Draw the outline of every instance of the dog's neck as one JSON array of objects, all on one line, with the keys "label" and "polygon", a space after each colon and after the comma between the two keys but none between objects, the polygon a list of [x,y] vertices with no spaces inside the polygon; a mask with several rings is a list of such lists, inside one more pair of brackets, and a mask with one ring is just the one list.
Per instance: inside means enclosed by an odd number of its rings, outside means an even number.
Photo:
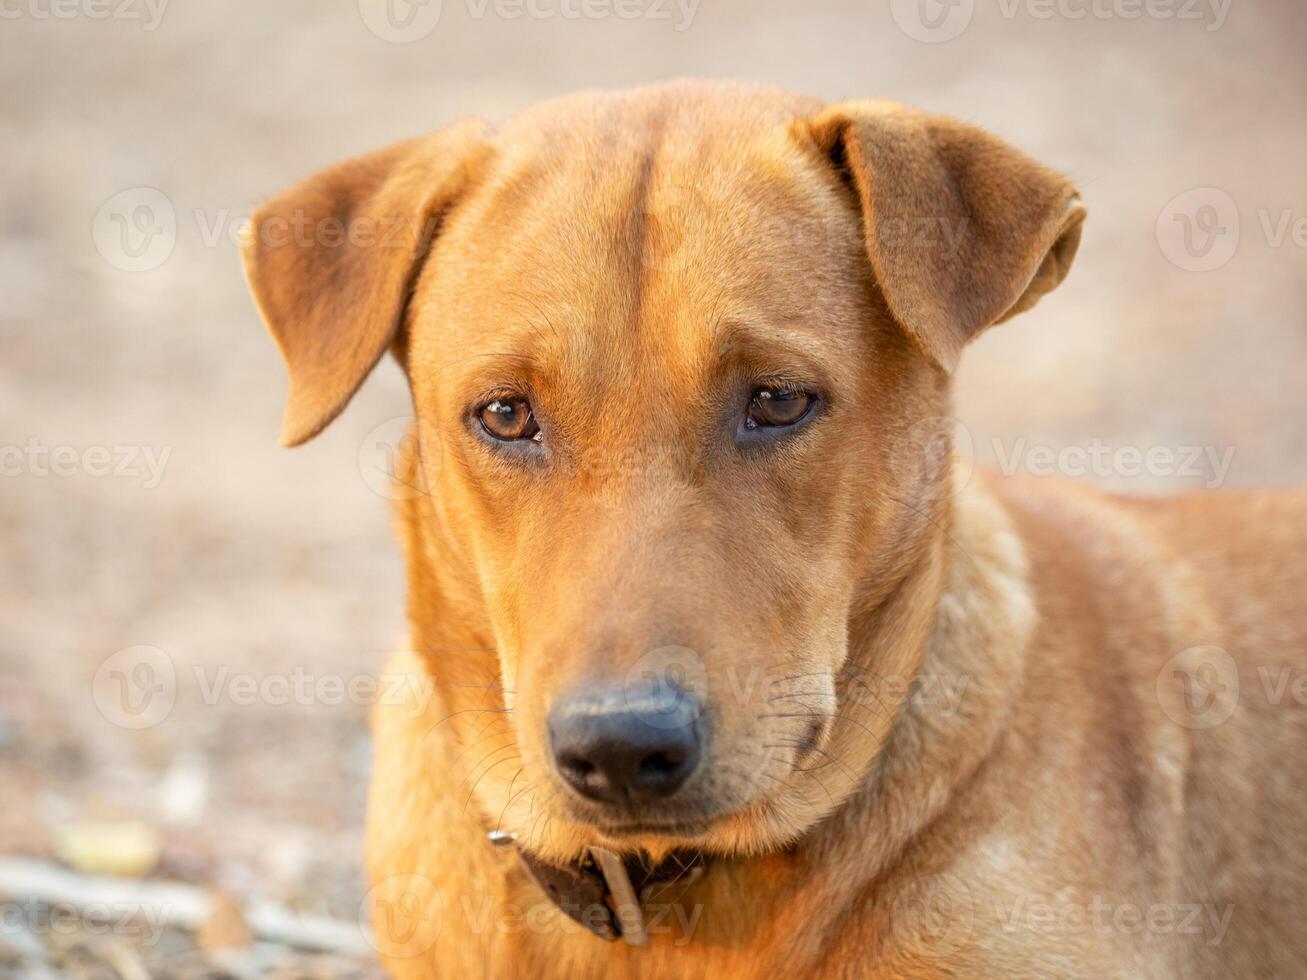
[{"label": "dog's neck", "polygon": [[[1023,680],[1025,650],[1035,617],[1024,584],[1027,568],[1024,552],[1004,510],[978,476],[948,500],[944,519],[932,519],[932,545],[916,568],[866,623],[865,640],[854,653],[858,670],[884,678],[908,663],[911,682],[886,739],[867,762],[867,779],[822,833],[862,835],[860,878],[870,880],[893,863],[912,838],[948,808],[956,790],[972,778],[1001,737]],[[922,773],[947,774],[947,782],[923,780]]]},{"label": "dog's neck", "polygon": [[[784,915],[785,896],[809,877],[814,863],[828,864],[839,871],[821,879],[840,883],[844,896],[830,895],[831,909],[851,904],[949,804],[955,790],[974,775],[1003,733],[1008,708],[1020,687],[1025,645],[1034,617],[1020,585],[1026,573],[1025,557],[1003,509],[976,478],[970,488],[939,501],[924,521],[928,529],[897,577],[885,580],[855,612],[850,624],[851,646],[840,685],[854,689],[867,678],[894,679],[903,696],[882,706],[894,715],[882,741],[858,738],[857,718],[834,733],[828,750],[853,777],[829,812],[792,847],[767,857],[718,861],[695,897],[706,905],[732,902],[739,889],[765,889],[775,895],[772,915],[759,914],[759,927]],[[431,672],[458,743],[470,744],[485,727],[489,709],[502,709],[497,662],[482,599],[468,583],[474,580],[455,550],[440,537],[439,522],[417,509],[435,506],[428,498],[404,504],[412,639],[421,659],[440,668]],[[947,783],[922,781],[921,773],[948,773]],[[857,868],[847,866],[848,842],[856,840]],[[858,699],[845,689],[840,702]]]}]

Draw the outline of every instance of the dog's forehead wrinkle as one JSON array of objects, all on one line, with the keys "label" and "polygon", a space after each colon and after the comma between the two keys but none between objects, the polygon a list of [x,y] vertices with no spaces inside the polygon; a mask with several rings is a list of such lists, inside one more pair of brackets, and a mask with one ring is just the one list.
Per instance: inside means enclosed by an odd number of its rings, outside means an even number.
[{"label": "dog's forehead wrinkle", "polygon": [[[696,104],[678,105],[675,97],[654,117],[643,107],[632,117],[621,100],[537,115],[518,146],[511,127],[503,133],[498,173],[484,184],[478,224],[482,229],[512,227],[490,265],[486,284],[504,320],[495,327],[530,354],[555,383],[580,397],[587,393],[655,388],[660,377],[686,395],[726,361],[749,352],[734,342],[741,328],[725,329],[732,321],[767,320],[794,326],[791,335],[810,356],[830,357],[814,347],[823,331],[833,339],[848,340],[848,300],[834,295],[836,288],[848,293],[847,277],[822,273],[824,258],[814,253],[795,263],[815,229],[817,251],[829,250],[819,190],[796,150],[749,149],[759,138],[757,126],[740,126],[740,140],[722,138],[738,124]],[[786,363],[790,351],[776,343],[768,369],[780,375],[799,368]],[[858,229],[852,221],[847,233],[856,251]]]},{"label": "dog's forehead wrinkle", "polygon": [[592,234],[603,224],[608,232],[643,228],[644,218],[660,209],[681,212],[708,225],[737,221],[742,205],[781,200],[793,210],[804,202],[811,218],[818,185],[812,178],[814,168],[780,130],[784,113],[766,112],[767,124],[760,126],[757,106],[745,99],[737,111],[715,99],[679,105],[676,100],[628,100],[618,97],[548,103],[502,130],[488,197],[494,206],[488,209],[501,224],[524,213],[548,213],[552,224],[572,236]]}]

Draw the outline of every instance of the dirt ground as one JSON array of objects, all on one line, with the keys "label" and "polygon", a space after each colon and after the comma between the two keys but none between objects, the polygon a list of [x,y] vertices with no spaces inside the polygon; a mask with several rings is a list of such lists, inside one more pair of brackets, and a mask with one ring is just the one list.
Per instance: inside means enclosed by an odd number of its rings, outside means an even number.
[{"label": "dirt ground", "polygon": [[[275,441],[285,376],[243,284],[234,237],[253,204],[317,167],[472,113],[498,118],[557,93],[691,75],[764,81],[832,98],[881,95],[955,115],[996,131],[1077,180],[1091,212],[1077,265],[1064,287],[1033,312],[984,336],[959,372],[960,434],[979,460],[1020,472],[1056,472],[1135,492],[1307,481],[1307,60],[1307,7],[1284,0],[956,0],[808,0],[804,2],[537,0],[433,0],[424,8],[361,0],[201,3],[190,0],[3,0],[0,12],[0,528],[0,854],[96,873],[117,853],[125,875],[181,883],[354,924],[364,890],[358,856],[369,756],[367,683],[402,630],[401,567],[369,452],[379,427],[409,410],[400,372],[385,364],[334,427],[306,448],[285,452]],[[29,899],[0,896],[0,974],[130,976],[87,930],[52,928]],[[266,945],[235,963],[174,938],[138,953],[147,975],[367,975],[367,948],[315,953]],[[123,684],[143,683],[164,697],[146,708],[113,700]],[[143,250],[124,236],[159,230]]]}]

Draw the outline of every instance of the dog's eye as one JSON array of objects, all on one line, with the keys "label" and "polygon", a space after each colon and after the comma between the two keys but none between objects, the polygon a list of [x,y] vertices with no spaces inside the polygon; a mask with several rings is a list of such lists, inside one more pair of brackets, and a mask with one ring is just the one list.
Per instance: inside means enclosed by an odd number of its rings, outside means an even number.
[{"label": "dog's eye", "polygon": [[744,426],[748,429],[767,427],[784,427],[794,425],[805,417],[812,407],[816,399],[811,393],[797,389],[780,387],[761,387],[753,392]]},{"label": "dog's eye", "polygon": [[481,424],[488,434],[497,439],[504,441],[532,440],[537,442],[541,441],[541,434],[534,417],[530,403],[525,398],[505,398],[494,400],[483,406],[477,413]]}]

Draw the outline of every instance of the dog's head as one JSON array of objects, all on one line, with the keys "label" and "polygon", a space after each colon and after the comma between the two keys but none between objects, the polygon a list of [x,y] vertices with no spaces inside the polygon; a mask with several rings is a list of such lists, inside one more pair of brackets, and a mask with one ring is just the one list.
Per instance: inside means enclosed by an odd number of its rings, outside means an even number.
[{"label": "dog's head", "polygon": [[[877,101],[828,106],[774,92],[728,86],[676,85],[629,93],[577,96],[549,103],[497,129],[472,121],[327,170],[260,209],[245,252],[252,289],[288,364],[292,386],[281,436],[288,445],[307,440],[332,421],[388,347],[400,357],[412,386],[427,496],[407,509],[418,531],[412,614],[480,624],[502,692],[511,763],[476,775],[484,808],[541,850],[561,854],[593,841],[654,850],[686,841],[729,849],[765,849],[804,830],[849,794],[888,734],[904,685],[878,686],[878,679],[910,676],[920,661],[926,615],[891,628],[868,663],[863,626],[920,580],[937,581],[949,473],[934,454],[948,410],[948,377],[970,337],[1032,304],[1063,279],[1077,246],[1083,210],[1070,183],[997,140],[968,126]],[[429,650],[430,669],[439,678],[442,654]]]}]

